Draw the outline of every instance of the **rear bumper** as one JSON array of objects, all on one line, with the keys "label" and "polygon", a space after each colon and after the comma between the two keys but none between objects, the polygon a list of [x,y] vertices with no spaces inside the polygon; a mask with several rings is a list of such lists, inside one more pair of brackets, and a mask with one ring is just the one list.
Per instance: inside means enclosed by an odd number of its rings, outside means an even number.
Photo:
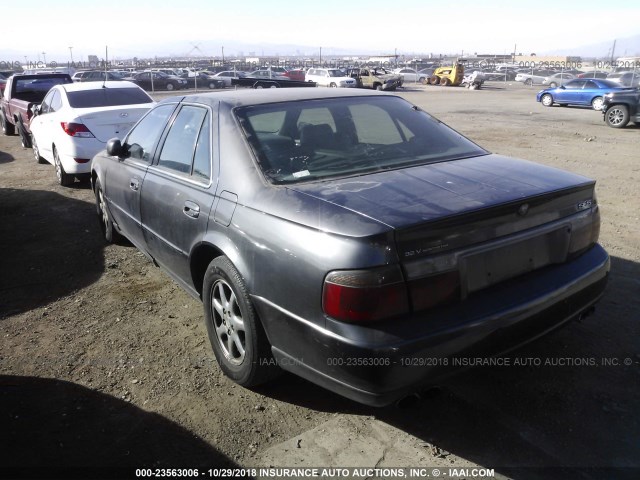
[{"label": "rear bumper", "polygon": [[[60,159],[66,173],[73,174],[81,174],[90,173],[91,169],[91,161],[95,155],[105,148],[106,143],[102,142],[96,138],[81,138],[63,143],[59,142],[58,145]],[[78,163],[75,158],[88,160],[87,162]]]},{"label": "rear bumper", "polygon": [[452,374],[465,369],[464,359],[486,358],[504,353],[533,340],[561,326],[592,307],[603,294],[608,278],[610,263],[609,256],[603,248],[597,245],[571,262],[547,268],[473,294],[464,303],[364,327],[327,320],[326,328],[321,328],[305,320],[291,316],[263,299],[255,298],[255,304],[273,347],[274,356],[281,367],[355,401],[374,406],[384,406],[426,385],[435,383]]}]

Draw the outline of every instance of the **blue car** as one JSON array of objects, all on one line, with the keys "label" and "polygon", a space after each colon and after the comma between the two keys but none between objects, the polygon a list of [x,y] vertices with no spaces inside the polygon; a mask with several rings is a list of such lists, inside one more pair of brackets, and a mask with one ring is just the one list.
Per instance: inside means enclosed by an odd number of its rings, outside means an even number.
[{"label": "blue car", "polygon": [[555,104],[564,105],[582,105],[586,106],[591,105],[594,110],[601,110],[604,95],[610,92],[622,89],[621,85],[606,79],[590,78],[578,78],[570,81],[559,87],[546,89],[541,91],[537,95],[536,100],[545,106],[549,107]]}]

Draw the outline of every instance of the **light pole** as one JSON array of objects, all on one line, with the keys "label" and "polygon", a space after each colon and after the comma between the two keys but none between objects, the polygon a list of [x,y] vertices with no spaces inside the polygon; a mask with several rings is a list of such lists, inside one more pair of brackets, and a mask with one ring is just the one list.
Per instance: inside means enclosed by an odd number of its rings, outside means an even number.
[{"label": "light pole", "polygon": [[69,48],[70,54],[71,64],[73,64],[73,62],[74,64],[72,51],[73,47],[71,46],[67,47]]},{"label": "light pole", "polygon": [[222,65],[226,64],[225,63],[224,54],[224,46],[222,46]]},{"label": "light pole", "polygon": [[319,59],[320,67],[322,67],[322,47],[320,47],[319,50]]},{"label": "light pole", "polygon": [[47,62],[46,61],[46,53],[43,51],[42,53],[44,61],[44,66],[46,67]]}]

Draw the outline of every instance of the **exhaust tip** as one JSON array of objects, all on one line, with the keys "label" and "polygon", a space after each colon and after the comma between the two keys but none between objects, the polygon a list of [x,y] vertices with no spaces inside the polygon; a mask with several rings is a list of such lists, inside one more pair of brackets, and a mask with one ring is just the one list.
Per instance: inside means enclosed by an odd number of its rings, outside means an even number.
[{"label": "exhaust tip", "polygon": [[578,321],[582,321],[595,312],[595,306],[592,305],[578,314]]}]

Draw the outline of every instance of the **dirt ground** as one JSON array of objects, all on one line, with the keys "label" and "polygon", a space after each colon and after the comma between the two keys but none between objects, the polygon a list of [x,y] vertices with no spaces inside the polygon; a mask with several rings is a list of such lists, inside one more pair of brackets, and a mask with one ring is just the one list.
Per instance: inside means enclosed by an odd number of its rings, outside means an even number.
[{"label": "dirt ground", "polygon": [[[202,319],[202,307],[132,246],[105,245],[101,238],[92,193],[85,183],[67,189],[56,185],[53,165],[38,165],[16,137],[0,137],[0,426],[5,444],[0,453],[0,469],[11,467],[181,467],[229,465],[255,467],[298,465],[322,460],[324,466],[357,466],[368,453],[364,445],[386,426],[394,432],[384,440],[391,450],[420,452],[410,459],[396,455],[396,466],[478,465],[512,478],[640,478],[640,128],[632,126],[619,130],[606,127],[599,112],[583,108],[544,107],[534,101],[538,89],[496,82],[477,92],[459,88],[414,86],[399,93],[489,150],[539,162],[595,178],[602,215],[601,241],[612,258],[611,281],[594,314],[512,354],[510,366],[476,368],[425,394],[421,400],[381,409],[363,407],[288,374],[254,392],[235,385],[222,375],[211,352]],[[313,456],[307,439],[321,436],[345,449],[340,456],[325,447],[325,456]],[[372,465],[392,465],[392,455],[385,449]]]}]

